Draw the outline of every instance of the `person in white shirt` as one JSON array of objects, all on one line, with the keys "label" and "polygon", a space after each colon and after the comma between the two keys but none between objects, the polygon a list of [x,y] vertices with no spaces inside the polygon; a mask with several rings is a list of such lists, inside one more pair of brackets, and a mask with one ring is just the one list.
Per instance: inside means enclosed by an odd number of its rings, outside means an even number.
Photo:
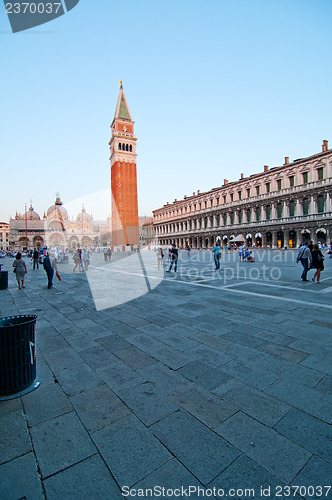
[{"label": "person in white shirt", "polygon": [[303,271],[301,277],[302,281],[309,281],[307,278],[307,273],[311,265],[312,261],[312,256],[309,246],[308,248],[309,243],[305,243],[300,247],[299,252],[297,258],[297,263],[300,261],[303,267]]}]

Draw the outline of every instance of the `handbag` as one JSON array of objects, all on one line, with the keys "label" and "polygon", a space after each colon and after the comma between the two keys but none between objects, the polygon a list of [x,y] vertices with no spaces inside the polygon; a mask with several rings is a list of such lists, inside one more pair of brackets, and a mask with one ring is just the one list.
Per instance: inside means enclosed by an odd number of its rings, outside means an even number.
[{"label": "handbag", "polygon": [[14,268],[13,271],[13,273],[16,273],[16,268]]}]

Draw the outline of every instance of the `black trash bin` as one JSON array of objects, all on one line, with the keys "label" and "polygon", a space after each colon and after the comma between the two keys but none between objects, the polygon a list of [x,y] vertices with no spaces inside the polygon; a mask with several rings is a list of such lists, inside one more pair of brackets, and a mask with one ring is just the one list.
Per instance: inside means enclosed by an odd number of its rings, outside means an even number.
[{"label": "black trash bin", "polygon": [[37,316],[33,315],[16,316],[0,318],[0,399],[9,399],[23,395],[33,390],[39,386],[40,382],[36,380],[36,324]]},{"label": "black trash bin", "polygon": [[0,290],[3,290],[8,288],[8,271],[0,271]]}]

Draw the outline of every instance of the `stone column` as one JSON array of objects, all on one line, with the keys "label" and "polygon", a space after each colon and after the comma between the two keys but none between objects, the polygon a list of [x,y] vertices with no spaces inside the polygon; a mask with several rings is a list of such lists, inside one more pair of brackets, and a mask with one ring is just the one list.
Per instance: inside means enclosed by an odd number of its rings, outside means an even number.
[{"label": "stone column", "polygon": [[266,205],[262,205],[261,208],[261,220],[264,221],[266,220]]},{"label": "stone column", "polygon": [[312,195],[310,197],[309,195],[309,200],[308,215],[312,214],[316,214],[318,212],[317,207],[317,198]]},{"label": "stone column", "polygon": [[284,203],[283,215],[285,218],[289,218],[290,216],[290,200],[286,200]]},{"label": "stone column", "polygon": [[267,244],[266,231],[262,232],[261,231],[262,237],[262,247],[266,247]]},{"label": "stone column", "polygon": [[272,248],[277,248],[277,232],[276,230],[272,232]]}]

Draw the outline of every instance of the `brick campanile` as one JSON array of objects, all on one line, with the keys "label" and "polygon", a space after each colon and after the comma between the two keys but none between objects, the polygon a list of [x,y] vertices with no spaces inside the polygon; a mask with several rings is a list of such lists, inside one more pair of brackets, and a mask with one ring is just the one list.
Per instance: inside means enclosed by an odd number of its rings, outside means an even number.
[{"label": "brick campanile", "polygon": [[132,119],[124,92],[122,82],[120,82],[120,90],[114,117],[111,127],[112,131],[112,136],[109,144],[110,148],[111,174],[112,206],[112,245],[134,245],[139,243],[138,203],[137,198],[136,147],[137,139],[134,134],[134,122]]}]

